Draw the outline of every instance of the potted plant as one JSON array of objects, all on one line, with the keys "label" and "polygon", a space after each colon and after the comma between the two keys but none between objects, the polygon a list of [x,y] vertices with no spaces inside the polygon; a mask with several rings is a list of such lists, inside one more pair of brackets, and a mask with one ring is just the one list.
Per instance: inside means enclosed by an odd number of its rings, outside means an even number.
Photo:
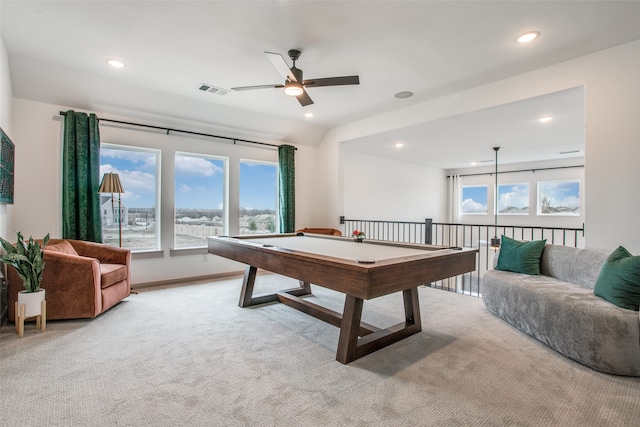
[{"label": "potted plant", "polygon": [[14,245],[0,237],[0,241],[7,254],[0,255],[0,260],[16,269],[19,276],[22,279],[25,290],[21,291],[18,296],[18,304],[25,304],[25,317],[33,317],[41,314],[41,302],[44,301],[44,289],[39,288],[42,281],[44,266],[44,253],[43,249],[49,241],[49,233],[44,237],[42,246],[31,237],[26,243],[20,232],[17,232],[17,243]]}]

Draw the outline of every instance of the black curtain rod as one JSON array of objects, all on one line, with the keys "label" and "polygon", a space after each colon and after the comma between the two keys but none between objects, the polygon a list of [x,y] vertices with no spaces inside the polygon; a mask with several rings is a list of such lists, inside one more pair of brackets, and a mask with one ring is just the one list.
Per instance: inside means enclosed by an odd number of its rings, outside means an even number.
[{"label": "black curtain rod", "polygon": [[[531,172],[535,173],[536,171],[551,170],[563,169],[574,168],[581,168],[585,165],[576,165],[574,166],[565,166],[553,167],[541,168],[523,169],[519,170],[505,171],[497,172],[497,174],[510,173]],[[486,173],[463,174],[457,175],[461,177],[475,176],[488,175],[492,176],[495,172],[484,172]],[[447,178],[451,178],[453,175],[447,175]]]},{"label": "black curtain rod", "polygon": [[[98,117],[98,121],[114,123],[146,128],[166,131],[167,135],[171,132],[175,132],[208,137],[233,141],[233,143],[240,142],[268,146],[277,148],[280,147],[279,145],[261,142],[242,139],[223,136],[191,131],[172,128],[158,126],[138,123],[102,118]],[[67,112],[59,111],[60,115],[65,116]],[[295,146],[293,150],[298,150]]]}]

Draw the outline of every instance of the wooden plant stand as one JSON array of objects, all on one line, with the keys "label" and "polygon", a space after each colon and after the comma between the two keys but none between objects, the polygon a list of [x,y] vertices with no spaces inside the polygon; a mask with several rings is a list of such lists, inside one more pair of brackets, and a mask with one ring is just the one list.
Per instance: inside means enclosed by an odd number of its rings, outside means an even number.
[{"label": "wooden plant stand", "polygon": [[[16,332],[21,339],[24,333],[25,311],[25,304],[20,304],[20,306],[16,300],[15,305],[15,309],[16,317],[15,322]],[[41,314],[36,316],[36,329],[40,329],[44,333],[46,329],[46,300],[41,301]]]}]

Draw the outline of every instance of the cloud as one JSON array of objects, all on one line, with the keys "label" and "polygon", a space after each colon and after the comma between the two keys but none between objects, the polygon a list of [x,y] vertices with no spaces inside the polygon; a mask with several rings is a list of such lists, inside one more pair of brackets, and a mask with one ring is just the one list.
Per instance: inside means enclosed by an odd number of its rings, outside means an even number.
[{"label": "cloud", "polygon": [[135,151],[118,149],[102,148],[101,146],[100,153],[101,161],[104,161],[108,159],[115,159],[129,161],[135,164],[141,164],[145,166],[143,168],[155,170],[157,157],[156,153],[145,152],[141,151]]},{"label": "cloud", "polygon": [[222,173],[224,169],[213,163],[213,161],[198,157],[175,155],[175,167],[176,175],[180,174],[183,175],[208,176],[212,176],[218,173]]},{"label": "cloud", "polygon": [[475,213],[486,212],[487,210],[487,206],[477,202],[476,203],[473,199],[469,198],[463,201],[461,205],[462,212],[467,213]]},{"label": "cloud", "polygon": [[100,175],[102,176],[106,173],[114,173],[118,174],[122,185],[125,192],[121,195],[122,199],[131,201],[140,199],[142,197],[140,193],[152,194],[155,192],[156,182],[154,174],[141,171],[137,171],[121,170],[110,164],[104,164],[100,166]]},{"label": "cloud", "polygon": [[[529,207],[529,189],[527,184],[516,184],[510,186],[499,186],[500,195],[499,193],[498,207],[499,211],[511,206],[518,208]],[[508,192],[501,192],[506,189],[503,187],[508,187]]]},{"label": "cloud", "polygon": [[178,192],[183,193],[189,193],[192,189],[191,187],[185,184],[183,184],[178,188]]},{"label": "cloud", "polygon": [[562,206],[571,208],[580,207],[580,201],[579,197],[573,196],[568,196],[561,200],[558,204],[558,206]]}]

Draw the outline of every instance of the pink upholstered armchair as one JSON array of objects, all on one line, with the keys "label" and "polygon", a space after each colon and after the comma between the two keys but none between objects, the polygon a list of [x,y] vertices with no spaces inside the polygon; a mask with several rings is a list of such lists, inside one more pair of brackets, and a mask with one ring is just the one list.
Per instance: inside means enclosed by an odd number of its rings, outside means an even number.
[{"label": "pink upholstered armchair", "polygon": [[[51,239],[44,249],[45,265],[41,287],[46,290],[47,312],[47,320],[63,319],[93,318],[107,310],[130,295],[130,250],[97,243],[75,240]],[[15,303],[19,291],[23,289],[22,281],[15,270],[8,265],[7,269],[8,287],[8,320],[15,321]]]},{"label": "pink upholstered armchair", "polygon": [[309,228],[305,228],[301,229],[295,231],[297,232],[301,232],[305,233],[318,234],[329,235],[338,236],[342,236],[342,232],[339,230],[331,228],[311,228],[307,227]]}]

